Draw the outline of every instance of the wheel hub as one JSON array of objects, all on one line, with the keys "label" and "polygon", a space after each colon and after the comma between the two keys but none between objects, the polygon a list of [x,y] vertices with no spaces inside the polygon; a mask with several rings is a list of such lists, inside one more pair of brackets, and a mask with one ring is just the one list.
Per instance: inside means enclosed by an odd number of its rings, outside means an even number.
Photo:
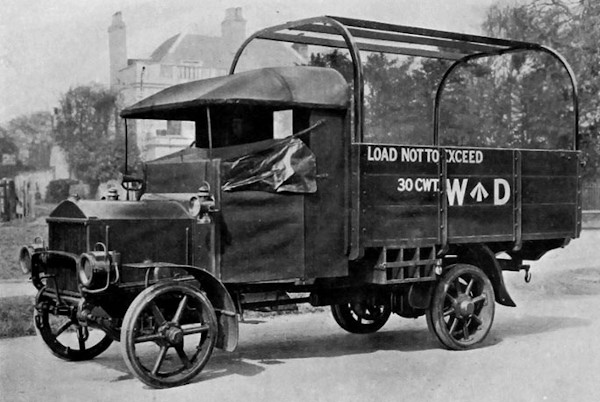
[{"label": "wheel hub", "polygon": [[180,327],[172,325],[167,326],[161,331],[164,338],[170,345],[174,346],[182,343],[184,336],[183,331]]},{"label": "wheel hub", "polygon": [[366,309],[362,303],[356,303],[352,304],[352,309],[358,317],[363,318],[366,316]]},{"label": "wheel hub", "polygon": [[458,299],[455,307],[455,311],[457,316],[462,318],[466,318],[472,316],[475,310],[475,304],[471,297],[466,296]]}]

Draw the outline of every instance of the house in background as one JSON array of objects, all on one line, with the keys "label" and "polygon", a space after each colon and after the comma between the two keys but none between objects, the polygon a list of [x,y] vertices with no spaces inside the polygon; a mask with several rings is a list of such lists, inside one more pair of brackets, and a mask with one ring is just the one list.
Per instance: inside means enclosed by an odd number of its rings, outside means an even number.
[{"label": "house in background", "polygon": [[47,187],[52,180],[63,179],[69,179],[71,175],[64,151],[56,145],[52,146],[49,142],[33,143],[26,146],[22,144],[18,145],[4,137],[0,137],[0,179],[7,178],[14,182],[18,196],[21,200],[31,197],[45,199]]},{"label": "house in background", "polygon": [[[199,34],[197,26],[191,26],[182,32],[168,39],[158,46],[147,59],[128,59],[126,27],[121,12],[114,13],[109,29],[110,83],[111,89],[119,93],[122,107],[126,107],[165,88],[176,84],[219,76],[227,74],[234,54],[246,37],[246,21],[242,15],[242,8],[228,8],[221,24],[221,36],[208,36]],[[128,131],[131,138],[135,138],[143,160],[151,160],[189,146],[193,142],[195,130],[193,122],[186,122],[134,120],[128,122]],[[244,71],[261,67],[307,64],[308,60],[302,49],[279,43],[255,41],[246,51],[236,71]]]}]

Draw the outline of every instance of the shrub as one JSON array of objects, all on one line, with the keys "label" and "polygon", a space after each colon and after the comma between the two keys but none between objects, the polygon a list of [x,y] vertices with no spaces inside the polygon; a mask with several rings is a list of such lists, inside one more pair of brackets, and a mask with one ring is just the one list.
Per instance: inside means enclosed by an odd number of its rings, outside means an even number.
[{"label": "shrub", "polygon": [[33,316],[34,300],[33,296],[18,296],[14,297],[4,297],[0,298],[0,338],[16,337],[30,335],[34,335],[35,333],[32,316]]},{"label": "shrub", "polygon": [[46,201],[50,203],[56,203],[68,198],[69,194],[69,189],[71,185],[77,183],[77,181],[69,179],[58,179],[50,182],[47,189],[46,197]]}]

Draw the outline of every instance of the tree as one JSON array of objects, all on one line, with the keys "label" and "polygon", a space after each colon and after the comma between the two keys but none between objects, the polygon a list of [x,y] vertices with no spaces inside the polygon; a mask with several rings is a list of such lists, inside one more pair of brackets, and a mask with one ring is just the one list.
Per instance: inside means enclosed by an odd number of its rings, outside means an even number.
[{"label": "tree", "polygon": [[[401,57],[379,53],[369,53],[364,61],[365,107],[365,141],[386,143],[431,144],[432,134],[433,98],[439,81],[444,71],[449,65],[448,61],[432,60],[418,60],[412,57]],[[334,68],[342,74],[349,83],[353,82],[353,65],[347,53],[336,49],[330,52],[311,54],[310,65]]]},{"label": "tree", "polygon": [[[572,92],[568,74],[558,60],[543,52],[515,53],[473,59],[453,71],[446,83],[441,97],[439,138],[442,145],[535,148],[565,148],[570,144],[564,140],[572,130],[574,119]],[[441,78],[450,65],[450,61],[375,53],[365,53],[363,60],[365,91],[365,140],[384,143],[431,144],[434,118],[433,101]],[[501,7],[496,5],[490,9],[485,27],[489,35],[545,43],[553,47],[566,46],[572,39],[565,27],[572,23],[573,18],[562,9],[558,0],[545,0],[530,5]],[[329,53],[312,55],[311,64],[335,68],[351,82],[351,62],[345,53],[336,50]],[[540,27],[549,32],[556,30],[556,34],[540,35]],[[599,108],[590,108],[587,113],[594,111],[600,115]],[[592,141],[581,141],[589,149]],[[593,151],[585,153],[590,161]]]},{"label": "tree", "polygon": [[39,169],[48,168],[50,159],[50,151],[53,143],[52,138],[52,115],[48,112],[41,111],[30,114],[17,117],[8,122],[7,127],[8,134],[13,140],[18,148],[21,161],[28,166]]},{"label": "tree", "polygon": [[16,154],[18,148],[14,141],[10,138],[6,129],[0,127],[0,155],[5,154]]},{"label": "tree", "polygon": [[14,142],[9,136],[7,130],[1,127],[0,128],[0,178],[13,176],[17,171],[21,169],[21,164],[19,160],[15,160],[18,150],[18,148]]},{"label": "tree", "polygon": [[[562,0],[536,0],[529,4],[502,6],[497,5],[490,8],[484,26],[488,34],[518,40],[535,41],[546,45],[558,51],[569,61],[577,78],[580,104],[580,147],[583,152],[585,161],[584,180],[598,180],[600,176],[600,95],[600,33],[600,3],[593,0],[566,1]],[[556,97],[569,95],[565,93],[553,93]]]},{"label": "tree", "polygon": [[322,53],[312,53],[310,57],[309,65],[313,66],[334,68],[335,69],[342,74],[342,75],[349,83],[353,83],[353,64],[349,57],[347,52],[343,52],[336,49],[332,50],[334,51]]},{"label": "tree", "polygon": [[[97,85],[91,86],[80,86],[69,90],[61,99],[56,112],[56,119],[54,137],[57,144],[64,149],[68,163],[78,179],[90,185],[91,194],[95,193],[100,183],[116,177],[124,166],[124,135],[120,132],[115,132],[116,96],[105,88]],[[134,146],[130,146],[128,158],[131,165],[137,164],[139,160],[139,153]]]}]

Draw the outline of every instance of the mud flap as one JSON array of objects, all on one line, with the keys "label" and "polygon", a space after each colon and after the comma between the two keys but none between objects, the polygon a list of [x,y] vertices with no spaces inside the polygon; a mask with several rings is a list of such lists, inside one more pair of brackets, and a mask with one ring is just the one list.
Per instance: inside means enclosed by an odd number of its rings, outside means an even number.
[{"label": "mud flap", "polygon": [[215,309],[217,315],[219,331],[217,341],[215,346],[225,351],[231,352],[235,350],[237,346],[239,337],[239,325],[237,317],[235,305],[229,293],[223,284],[209,272],[197,267],[189,266],[183,267],[192,275],[193,275],[200,284],[202,289],[206,294]]},{"label": "mud flap", "polygon": [[163,265],[172,268],[184,269],[198,281],[200,285],[200,289],[205,293],[213,306],[217,315],[218,327],[219,331],[215,347],[230,352],[235,350],[237,346],[239,337],[239,325],[237,317],[235,305],[228,291],[221,281],[219,280],[209,272],[201,268],[187,265],[179,265],[164,263],[152,263],[152,265]]},{"label": "mud flap", "polygon": [[507,290],[503,279],[503,275],[501,267],[494,254],[486,244],[476,244],[460,249],[457,254],[459,255],[459,262],[471,264],[481,268],[489,278],[492,284],[495,294],[496,302],[502,305],[512,307],[516,307],[516,303],[512,299]]}]

